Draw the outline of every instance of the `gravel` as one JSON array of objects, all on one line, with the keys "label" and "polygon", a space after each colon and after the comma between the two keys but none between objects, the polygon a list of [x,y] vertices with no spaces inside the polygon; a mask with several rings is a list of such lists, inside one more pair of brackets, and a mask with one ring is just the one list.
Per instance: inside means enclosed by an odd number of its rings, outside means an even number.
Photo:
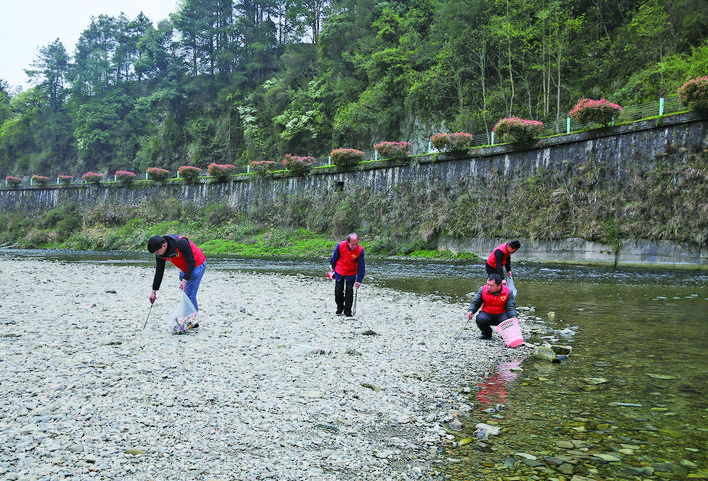
[{"label": "gravel", "polygon": [[5,258],[0,261],[0,480],[106,479],[119,480],[415,480],[435,477],[439,447],[452,440],[466,413],[474,410],[474,386],[493,372],[496,365],[529,356],[531,347],[507,348],[496,333],[492,341],[477,340],[479,332],[471,320],[465,327],[466,304],[361,284],[355,320],[334,316],[333,281],[297,276],[207,270],[199,294],[200,330],[182,335],[170,334],[164,320],[179,303],[177,270],[169,266],[146,326],[153,269],[140,266],[58,262]]}]

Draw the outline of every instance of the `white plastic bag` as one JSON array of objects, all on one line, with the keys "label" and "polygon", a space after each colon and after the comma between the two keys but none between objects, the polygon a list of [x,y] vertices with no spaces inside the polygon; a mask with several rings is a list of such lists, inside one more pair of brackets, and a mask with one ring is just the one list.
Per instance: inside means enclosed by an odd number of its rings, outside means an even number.
[{"label": "white plastic bag", "polygon": [[516,299],[517,296],[517,290],[514,285],[514,283],[512,277],[508,276],[506,280],[507,282],[507,288],[508,286],[510,292],[511,292]]},{"label": "white plastic bag", "polygon": [[175,334],[181,334],[185,332],[193,326],[198,323],[198,312],[185,292],[182,291],[181,299],[175,311],[170,315],[164,318],[166,325],[171,332]]}]

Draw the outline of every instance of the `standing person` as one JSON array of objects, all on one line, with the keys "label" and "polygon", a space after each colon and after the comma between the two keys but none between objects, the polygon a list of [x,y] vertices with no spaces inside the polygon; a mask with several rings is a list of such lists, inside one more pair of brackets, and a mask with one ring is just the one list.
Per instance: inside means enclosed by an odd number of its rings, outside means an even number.
[{"label": "standing person", "polygon": [[365,275],[365,262],[364,251],[360,244],[356,233],[352,233],[347,236],[345,241],[340,242],[335,249],[331,258],[330,263],[332,270],[334,270],[335,284],[335,300],[337,307],[336,314],[340,315],[344,314],[347,317],[352,317],[353,289],[358,289]]},{"label": "standing person", "polygon": [[486,271],[488,275],[496,273],[503,279],[505,278],[504,274],[504,270],[506,270],[508,277],[512,277],[510,256],[518,250],[521,246],[520,241],[516,240],[510,241],[512,242],[502,244],[493,249],[486,262]]},{"label": "standing person", "polygon": [[[154,303],[156,299],[156,292],[160,288],[163,277],[166,261],[168,260],[181,270],[179,289],[186,293],[198,312],[197,292],[206,267],[206,261],[205,256],[201,249],[191,242],[187,237],[171,234],[164,237],[157,235],[151,237],[148,241],[147,247],[149,252],[156,255],[156,269],[153,282],[152,291],[149,297],[150,302]],[[198,327],[198,323],[191,327]]]},{"label": "standing person", "polygon": [[481,332],[480,339],[492,339],[492,330],[491,326],[495,326],[508,319],[516,317],[515,298],[506,285],[502,285],[502,279],[497,273],[489,274],[486,284],[480,288],[468,309],[468,319],[471,319],[479,309],[479,313],[476,318],[476,322]]}]

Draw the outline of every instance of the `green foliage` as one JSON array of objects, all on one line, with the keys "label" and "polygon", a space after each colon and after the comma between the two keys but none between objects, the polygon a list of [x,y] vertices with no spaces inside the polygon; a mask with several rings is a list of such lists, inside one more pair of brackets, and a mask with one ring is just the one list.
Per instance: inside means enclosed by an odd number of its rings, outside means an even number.
[{"label": "green foliage", "polygon": [[238,15],[218,2],[181,1],[170,19],[151,21],[141,14],[134,18],[103,15],[93,18],[79,39],[71,59],[58,39],[43,47],[28,71],[35,86],[20,93],[0,84],[0,175],[29,172],[52,177],[60,173],[78,176],[87,171],[112,172],[118,168],[139,173],[154,165],[174,172],[182,162],[205,169],[209,163],[239,165],[282,158],[288,152],[306,152],[317,157],[346,145],[368,152],[379,138],[412,139],[421,132],[446,128],[475,134],[488,133],[496,121],[514,115],[546,122],[562,120],[578,97],[607,98],[626,106],[671,95],[689,78],[703,77],[708,69],[708,3],[703,0],[664,1],[566,2],[428,0],[346,3],[286,1],[238,3]]},{"label": "green foliage", "polygon": [[275,169],[276,163],[273,161],[254,161],[249,164],[251,170],[257,174],[264,177],[268,175]]}]

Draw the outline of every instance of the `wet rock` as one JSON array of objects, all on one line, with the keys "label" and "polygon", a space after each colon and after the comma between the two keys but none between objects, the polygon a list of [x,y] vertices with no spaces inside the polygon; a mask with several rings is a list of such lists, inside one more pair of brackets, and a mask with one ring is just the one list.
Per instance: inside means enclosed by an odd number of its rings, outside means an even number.
[{"label": "wet rock", "polygon": [[572,347],[567,345],[552,345],[551,348],[556,355],[566,355],[566,356],[570,355],[572,351]]},{"label": "wet rock", "polygon": [[545,361],[554,362],[561,362],[557,358],[556,354],[550,347],[546,346],[536,346],[533,355],[534,359]]}]

